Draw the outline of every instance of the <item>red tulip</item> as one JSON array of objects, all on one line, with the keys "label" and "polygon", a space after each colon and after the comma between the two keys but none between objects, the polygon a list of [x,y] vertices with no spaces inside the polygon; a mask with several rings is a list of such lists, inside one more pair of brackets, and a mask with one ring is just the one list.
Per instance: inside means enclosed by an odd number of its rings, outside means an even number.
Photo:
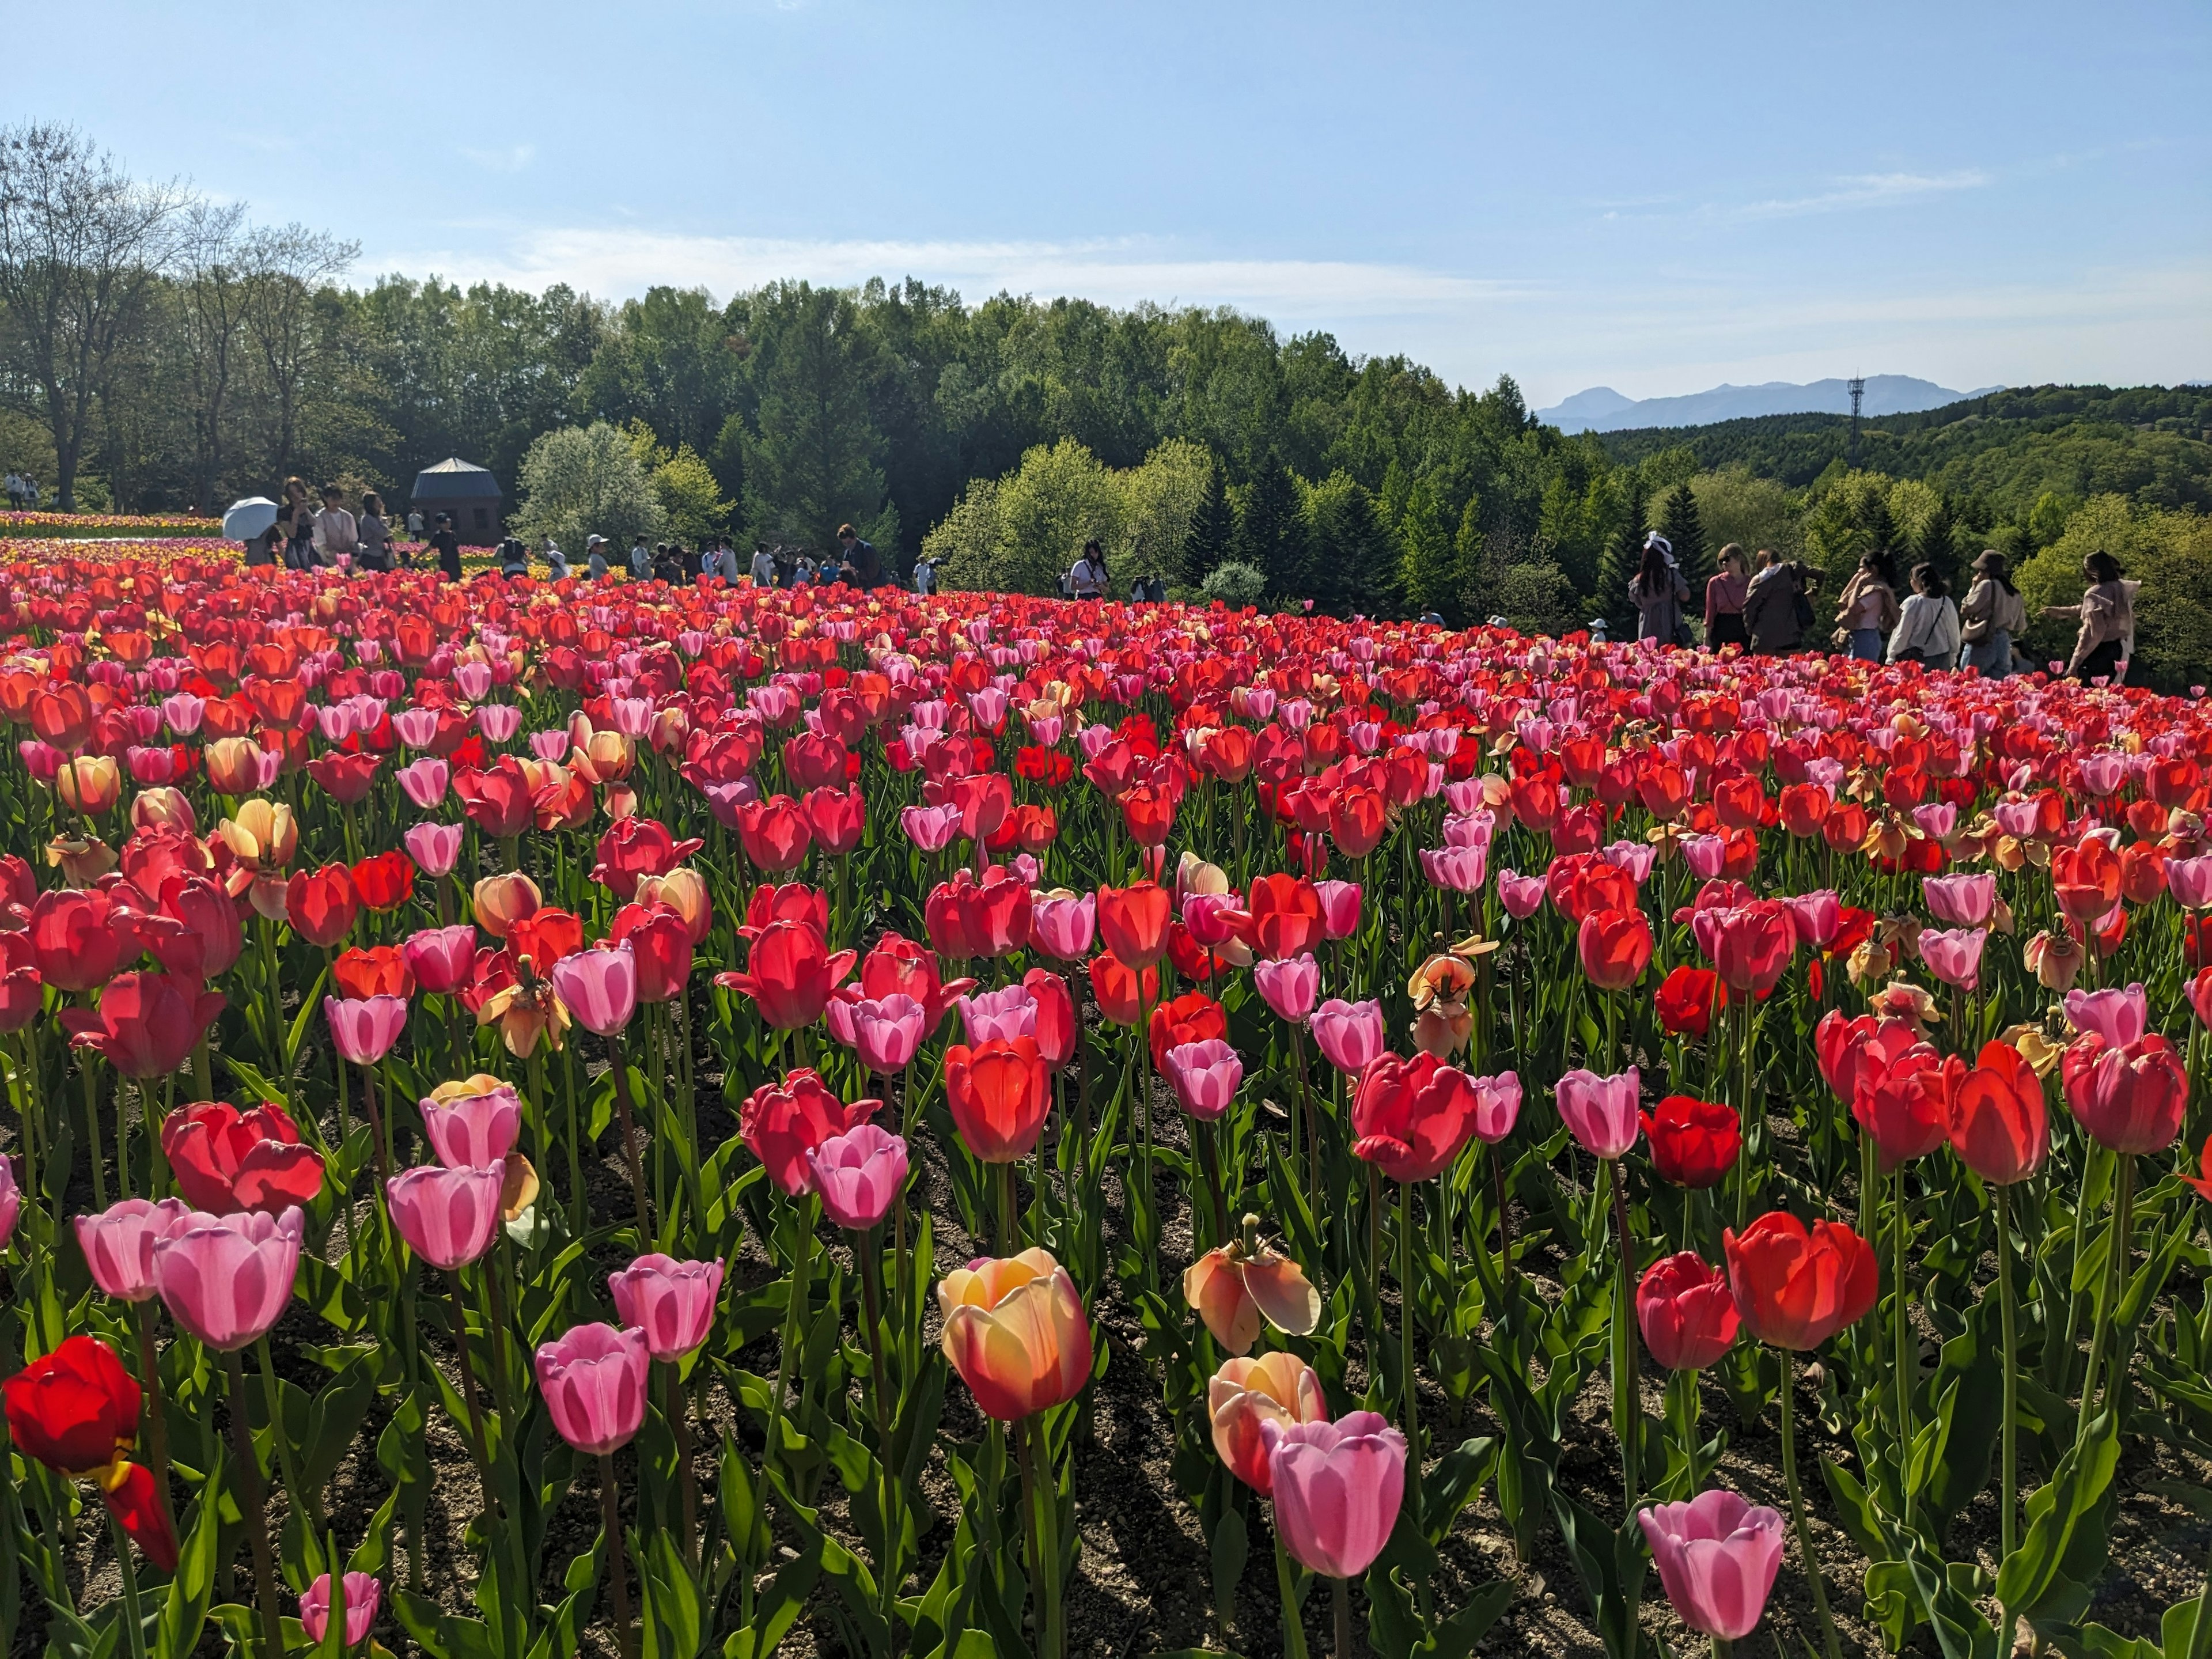
[{"label": "red tulip", "polygon": [[1863,1067],[1858,1073],[1851,1107],[1853,1117],[1876,1144],[1881,1170],[1886,1173],[1935,1149],[1948,1139],[1948,1121],[1943,1079],[1937,1054],[1929,1044],[1915,1044],[1883,1068]]},{"label": "red tulip", "polygon": [[319,1155],[302,1144],[297,1128],[282,1107],[270,1103],[243,1114],[227,1102],[203,1102],[178,1108],[164,1120],[161,1129],[162,1149],[185,1200],[194,1209],[219,1216],[249,1211],[273,1216],[310,1201],[321,1189],[325,1168]]},{"label": "red tulip", "polygon": [[58,1473],[76,1477],[98,1474],[111,1469],[135,1444],[142,1400],[141,1389],[112,1349],[96,1337],[81,1334],[65,1338],[54,1351],[30,1362],[4,1383],[5,1414],[14,1447]]},{"label": "red tulip", "polygon": [[1731,1291],[1743,1321],[1755,1340],[1782,1348],[1802,1351],[1814,1350],[1872,1310],[1879,1291],[1879,1269],[1874,1249],[1844,1223],[1816,1220],[1810,1227],[1787,1212],[1771,1212],[1753,1222],[1741,1236],[1729,1229],[1723,1234]]},{"label": "red tulip", "polygon": [[1260,876],[1252,882],[1246,905],[1252,918],[1252,941],[1260,956],[1275,959],[1291,958],[1314,951],[1324,939],[1323,908],[1319,894],[1310,880],[1282,873]]},{"label": "red tulip", "polygon": [[1729,1106],[1680,1094],[1663,1097],[1656,1110],[1640,1114],[1655,1171],[1669,1182],[1689,1189],[1715,1186],[1735,1164],[1741,1148],[1741,1127],[1736,1113]]},{"label": "red tulip", "polygon": [[1762,900],[1716,913],[1710,950],[1717,971],[1731,989],[1740,994],[1764,996],[1774,988],[1794,954],[1797,940],[1795,921],[1788,907],[1775,900]]},{"label": "red tulip", "polygon": [[332,965],[332,977],[342,997],[360,1001],[379,995],[410,999],[416,989],[415,975],[402,946],[381,945],[368,948],[356,947],[343,952]]},{"label": "red tulip", "polygon": [[343,805],[357,804],[369,794],[383,757],[370,750],[351,752],[329,751],[307,762],[304,769],[309,777],[335,800]]},{"label": "red tulip", "polygon": [[1957,1055],[1948,1058],[1943,1069],[1951,1144],[1964,1163],[1986,1182],[2007,1186],[2034,1174],[2041,1168],[2049,1149],[2049,1123],[2042,1081],[2018,1048],[1995,1040],[1984,1045],[1971,1071]]},{"label": "red tulip", "polygon": [[1475,1133],[1479,1097],[1477,1080],[1425,1052],[1409,1061],[1388,1053],[1371,1062],[1359,1079],[1350,1113],[1355,1155],[1372,1164],[1392,1179],[1407,1182],[1428,1179],[1449,1166]]},{"label": "red tulip", "polygon": [[611,940],[630,944],[635,956],[639,1000],[647,1003],[666,1002],[683,994],[693,964],[693,942],[681,915],[664,906],[650,907],[632,903],[617,912],[609,934]]},{"label": "red tulip", "polygon": [[738,935],[750,942],[775,921],[804,921],[827,937],[830,917],[827,894],[800,881],[779,884],[764,883],[755,888],[748,906],[745,921],[738,927]]},{"label": "red tulip", "polygon": [[1583,969],[1592,986],[1601,991],[1622,991],[1633,985],[1641,975],[1653,954],[1655,941],[1647,919],[1639,909],[1601,909],[1583,918],[1578,931],[1577,945]]},{"label": "red tulip", "polygon": [[925,902],[925,918],[932,944],[940,954],[957,961],[977,957],[995,958],[1023,948],[1029,941],[1033,900],[1030,888],[1002,866],[992,866],[980,883],[964,868],[933,890]]},{"label": "red tulip", "polygon": [[1227,1033],[1226,1015],[1221,1006],[1205,993],[1194,990],[1151,1009],[1147,1033],[1153,1068],[1164,1071],[1166,1052],[1174,1048],[1217,1038],[1225,1039]]},{"label": "red tulip", "polygon": [[1143,882],[1125,889],[1101,888],[1097,894],[1097,919],[1101,941],[1109,951],[1130,967],[1151,967],[1165,953],[1168,927],[1173,913],[1172,894],[1155,883]]},{"label": "red tulip", "polygon": [[975,980],[963,977],[943,982],[935,955],[927,948],[895,933],[885,933],[861,962],[857,993],[849,989],[839,994],[875,1002],[892,994],[908,995],[925,1011],[925,1035],[933,1035],[957,1000],[975,987]]},{"label": "red tulip", "polygon": [[804,860],[811,842],[811,829],[803,811],[791,797],[779,794],[763,801],[748,802],[738,808],[737,825],[742,847],[748,859],[761,870],[779,874],[796,868]]},{"label": "red tulip", "polygon": [[1662,1027],[1670,1033],[1702,1039],[1708,1034],[1712,1019],[1723,1004],[1723,992],[1718,975],[1714,970],[1682,965],[1671,969],[1654,996],[1656,1011]]},{"label": "red tulip", "polygon": [[125,972],[111,980],[100,993],[97,1011],[71,1008],[62,1012],[62,1024],[71,1034],[71,1046],[99,1051],[124,1076],[138,1079],[164,1076],[178,1069],[226,1005],[224,995],[168,975]]},{"label": "red tulip", "polygon": [[300,872],[291,876],[285,892],[285,917],[295,935],[309,943],[328,950],[347,937],[360,911],[360,899],[347,866],[331,863],[313,872]]},{"label": "red tulip", "polygon": [[833,990],[852,969],[856,954],[849,951],[831,953],[821,934],[808,923],[781,920],[769,925],[751,944],[745,970],[717,974],[714,983],[751,996],[767,1024],[779,1030],[797,1030],[811,1024],[820,1016]]},{"label": "red tulip", "polygon": [[1909,1022],[1867,1015],[1850,1018],[1832,1009],[1820,1020],[1814,1032],[1815,1056],[1824,1078],[1839,1101],[1848,1106],[1856,1101],[1860,1076],[1879,1076],[1921,1041]]},{"label": "red tulip", "polygon": [[988,1164],[1012,1163],[1030,1152],[1051,1109],[1050,1071],[1034,1037],[996,1038],[973,1047],[957,1043],[947,1049],[945,1060],[946,1103],[963,1143],[977,1159]]},{"label": "red tulip", "polygon": [[1036,1007],[1035,1036],[1048,1066],[1056,1071],[1066,1065],[1073,1055],[1079,1030],[1079,1018],[1064,978],[1052,970],[1036,967],[1024,975],[1022,985],[1028,991]]},{"label": "red tulip", "polygon": [[1639,1328],[1655,1358],[1668,1370],[1698,1370],[1714,1364],[1732,1346],[1741,1319],[1724,1275],[1690,1250],[1654,1261],[1638,1285],[1634,1304]]},{"label": "red tulip", "polygon": [[1091,960],[1088,968],[1094,996],[1102,1016],[1112,1024],[1133,1026],[1142,1016],[1142,1009],[1156,1004],[1159,991],[1158,968],[1147,967],[1139,972],[1109,953],[1102,953]]},{"label": "red tulip", "polygon": [[800,802],[815,842],[833,857],[843,857],[860,843],[866,824],[865,803],[859,788],[846,790],[823,787],[811,789]]},{"label": "red tulip", "polygon": [[396,908],[411,897],[416,866],[404,851],[394,849],[366,858],[353,866],[350,872],[353,884],[361,902],[372,911],[382,915]]},{"label": "red tulip", "polygon": [[501,756],[490,769],[462,768],[453,774],[452,787],[463,804],[465,815],[485,835],[495,840],[513,840],[532,827],[534,820],[533,793],[529,778],[515,757]]},{"label": "red tulip", "polygon": [[793,1196],[814,1190],[815,1177],[806,1155],[827,1140],[868,1120],[883,1103],[874,1098],[844,1103],[811,1068],[803,1068],[788,1073],[781,1084],[763,1084],[742,1105],[739,1115],[740,1133],[746,1144],[768,1170],[769,1176],[786,1194]]},{"label": "red tulip", "polygon": [[616,820],[603,835],[598,845],[598,860],[589,874],[624,902],[635,897],[641,878],[665,876],[703,844],[698,838],[677,842],[666,827],[655,819],[632,817]]},{"label": "red tulip", "polygon": [[171,874],[159,889],[160,913],[139,921],[139,932],[165,970],[184,978],[204,981],[216,978],[234,965],[243,949],[244,937],[237,904],[220,882],[204,875]]},{"label": "red tulip", "polygon": [[2112,1047],[2094,1034],[2080,1037],[2065,1050],[2060,1069],[2068,1103],[2085,1129],[2101,1144],[2124,1153],[2150,1153],[2166,1148],[2180,1130],[2187,1103],[2188,1077],[2180,1055],[2163,1036],[2153,1032],[2122,1047]]},{"label": "red tulip", "polygon": [[2092,837],[2072,848],[2059,848],[2051,854],[2051,874],[2059,907],[2069,917],[2086,926],[2098,923],[2120,902],[2122,885],[2122,869],[2119,858],[2103,841]]},{"label": "red tulip", "polygon": [[549,907],[538,908],[509,924],[505,934],[508,954],[517,962],[530,961],[542,977],[552,964],[580,951],[585,946],[582,920],[564,909]]},{"label": "red tulip", "polygon": [[27,927],[33,963],[45,983],[66,993],[79,994],[106,982],[121,967],[140,956],[142,945],[135,918],[99,890],[54,890],[41,893],[30,908]]}]

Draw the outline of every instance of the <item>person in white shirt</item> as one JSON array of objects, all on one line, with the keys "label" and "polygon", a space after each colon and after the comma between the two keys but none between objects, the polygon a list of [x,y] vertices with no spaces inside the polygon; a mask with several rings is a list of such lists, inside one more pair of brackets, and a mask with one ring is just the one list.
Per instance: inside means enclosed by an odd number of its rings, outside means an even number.
[{"label": "person in white shirt", "polygon": [[1107,592],[1108,575],[1100,544],[1095,539],[1085,543],[1081,556],[1069,571],[1068,587],[1071,596],[1076,599],[1104,598]]},{"label": "person in white shirt", "polygon": [[652,553],[643,535],[640,534],[635,537],[629,556],[629,568],[633,578],[641,580],[649,579],[652,574]]},{"label": "person in white shirt", "polygon": [[750,574],[753,585],[757,588],[773,588],[776,584],[776,567],[775,559],[766,543],[757,543],[750,563]]},{"label": "person in white shirt", "polygon": [[20,474],[12,471],[5,476],[4,488],[11,510],[21,509],[24,489],[24,481]]},{"label": "person in white shirt", "polygon": [[927,595],[934,591],[935,572],[933,561],[926,555],[917,561],[913,573],[914,590],[918,595]]},{"label": "person in white shirt", "polygon": [[410,541],[419,542],[423,538],[425,525],[422,514],[418,509],[410,509],[405,518],[405,526]]},{"label": "person in white shirt", "polygon": [[356,522],[353,514],[340,505],[342,493],[333,485],[322,491],[324,507],[314,517],[312,534],[319,562],[325,566],[338,566],[342,557],[349,566],[360,548]]},{"label": "person in white shirt", "polygon": [[1933,566],[1924,562],[1914,567],[1911,579],[1911,592],[1904,602],[1899,622],[1887,644],[1887,659],[1892,664],[1911,661],[1937,668],[1950,668],[1957,659],[1961,640],[1957,605],[1948,596],[1947,583]]}]

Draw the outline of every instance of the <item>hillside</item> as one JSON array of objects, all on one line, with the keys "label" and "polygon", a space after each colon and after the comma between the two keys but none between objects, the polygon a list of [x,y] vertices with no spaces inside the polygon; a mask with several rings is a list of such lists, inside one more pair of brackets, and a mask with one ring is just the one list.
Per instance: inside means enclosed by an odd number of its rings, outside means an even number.
[{"label": "hillside", "polygon": [[[1850,404],[1850,383],[1838,377],[1802,384],[1778,381],[1742,386],[1726,384],[1695,393],[1632,400],[1604,386],[1577,392],[1552,408],[1535,410],[1536,417],[1571,434],[1587,430],[1605,433],[1653,427],[1705,425],[1731,420],[1816,411],[1848,413]],[[1962,393],[1910,375],[1881,374],[1865,377],[1863,412],[1876,416],[1929,410],[1981,393]]]},{"label": "hillside", "polygon": [[[1893,477],[1923,480],[1949,495],[1981,502],[1997,518],[2022,520],[2045,494],[2081,500],[2105,493],[2125,495],[2142,507],[2212,509],[2212,386],[2124,387],[2045,386],[1995,392],[1923,411],[1863,420],[1857,465]],[[1668,451],[1687,449],[1703,471],[1740,468],[1799,489],[1849,460],[1850,422],[1847,415],[1801,414],[1750,417],[1699,426],[1642,428],[1602,433],[1598,439],[1613,459],[1630,465]]]}]

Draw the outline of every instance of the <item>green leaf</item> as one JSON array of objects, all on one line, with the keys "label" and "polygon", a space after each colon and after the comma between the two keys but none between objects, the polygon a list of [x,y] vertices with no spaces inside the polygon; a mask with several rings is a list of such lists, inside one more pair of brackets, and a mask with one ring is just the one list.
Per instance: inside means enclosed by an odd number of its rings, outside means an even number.
[{"label": "green leaf", "polygon": [[2026,1537],[2001,1565],[1997,1594],[2002,1604],[2032,1615],[2056,1584],[2083,1521],[2100,1507],[2116,1467],[2119,1449],[2117,1423],[2112,1413],[2105,1412],[2092,1421],[2083,1442],[2063,1455],[2051,1482],[2030,1495],[2026,1504],[2030,1524]]},{"label": "green leaf", "polygon": [[1944,1566],[1917,1538],[1908,1541],[1907,1566],[1945,1659],[1996,1659],[1999,1650],[1999,1633],[1953,1581]]},{"label": "green leaf", "polygon": [[159,1659],[187,1659],[198,1646],[210,1609],[219,1553],[221,1490],[219,1472],[210,1476],[185,1519],[177,1569],[160,1611],[155,1633],[155,1652]]},{"label": "green leaf", "polygon": [[1212,1593],[1218,1625],[1224,1631],[1235,1625],[1237,1592],[1249,1555],[1249,1535],[1244,1516],[1234,1507],[1227,1509],[1216,1522],[1210,1544]]}]

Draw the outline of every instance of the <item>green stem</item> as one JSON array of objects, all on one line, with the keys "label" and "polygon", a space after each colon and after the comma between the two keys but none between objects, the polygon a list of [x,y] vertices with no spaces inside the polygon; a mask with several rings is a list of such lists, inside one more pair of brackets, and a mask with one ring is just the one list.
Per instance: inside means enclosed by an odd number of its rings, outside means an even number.
[{"label": "green stem", "polygon": [[1039,1596],[1041,1638],[1036,1659],[1064,1659],[1065,1637],[1057,1540],[1057,1483],[1051,1458],[1048,1436],[1039,1416],[1034,1413],[1017,1425],[1023,1479],[1035,1510],[1034,1553],[1031,1566]]},{"label": "green stem", "polygon": [[1911,1465],[1918,1367],[1914,1338],[1911,1329],[1911,1300],[1906,1273],[1907,1245],[1910,1229],[1905,1168],[1900,1164],[1894,1176],[1893,1228],[1893,1343],[1898,1427],[1898,1468],[1904,1516],[1911,1526],[1915,1506],[1908,1474]]},{"label": "green stem", "polygon": [[285,1492],[292,1504],[301,1510],[315,1532],[322,1530],[319,1494],[307,1491],[294,1467],[292,1450],[282,1412],[280,1389],[275,1371],[270,1340],[265,1334],[255,1344],[278,1467],[283,1476]]},{"label": "green stem", "polygon": [[1839,1640],[1828,1605],[1824,1579],[1814,1553],[1796,1470],[1794,1418],[1795,1352],[1784,1348],[1780,1405],[1783,1467],[1793,1528],[1799,1547],[1802,1564],[1813,1595],[1828,1659],[1842,1659]]},{"label": "green stem", "polygon": [[1334,1651],[1335,1659],[1353,1659],[1352,1633],[1348,1581],[1343,1578],[1332,1578]]},{"label": "green stem", "polygon": [[[1277,1580],[1282,1610],[1284,1659],[1308,1659],[1308,1651],[1292,1569],[1279,1528],[1273,1528],[1273,1544]],[[2212,1595],[2212,1579],[2208,1579],[2208,1595]]]},{"label": "green stem", "polygon": [[[2001,1562],[2010,1558],[2016,1542],[2016,1493],[2017,1339],[2009,1260],[2007,1187],[2000,1183],[1993,1188],[1996,1227],[1996,1285],[2000,1308],[2003,1376],[2003,1395],[2001,1436]],[[2014,1626],[2009,1607],[2000,1607],[2000,1646],[2009,1644]]]},{"label": "green stem", "polygon": [[2081,1391],[2077,1425],[2077,1446],[2085,1439],[2118,1300],[2123,1287],[2130,1239],[2135,1159],[2132,1154],[2118,1153],[2112,1214],[2107,1237],[2107,1267],[2097,1292],[2093,1337],[2087,1365]]},{"label": "green stem", "polygon": [[1407,1475],[1418,1516],[1422,1459],[1415,1364],[1415,1291],[1413,1277],[1413,1219],[1411,1182],[1400,1183],[1398,1273],[1401,1297],[1401,1347],[1403,1431],[1407,1440]]},{"label": "green stem", "polygon": [[780,1355],[763,1454],[764,1462],[781,1454],[784,1396],[789,1382],[792,1358],[801,1340],[801,1325],[808,1298],[808,1280],[813,1238],[813,1206],[817,1200],[809,1194],[798,1200],[799,1237],[797,1256],[793,1268],[784,1337]]},{"label": "green stem", "polygon": [[601,1453],[599,1457],[603,1531],[609,1550],[612,1607],[617,1649],[624,1659],[632,1659],[635,1648],[632,1627],[623,1535],[620,1520],[618,1498],[611,1454]]},{"label": "green stem", "polygon": [[276,1596],[275,1570],[267,1528],[264,1491],[248,1426],[244,1370],[240,1355],[234,1349],[225,1355],[229,1386],[230,1417],[235,1456],[238,1462],[244,1521],[250,1541],[256,1582],[257,1602],[262,1620],[264,1654],[273,1659],[285,1653],[281,1613]]},{"label": "green stem", "polygon": [[1625,1164],[1616,1159],[1611,1164],[1617,1249],[1619,1257],[1614,1310],[1612,1324],[1617,1437],[1620,1443],[1625,1502],[1624,1515],[1634,1515],[1639,1487],[1638,1466],[1641,1418],[1633,1316],[1633,1259]]},{"label": "green stem", "polygon": [[145,1659],[143,1622],[137,1572],[131,1542],[119,1521],[110,1516],[111,1530],[117,1553],[121,1582],[123,1605],[122,1619],[130,1659]]}]

